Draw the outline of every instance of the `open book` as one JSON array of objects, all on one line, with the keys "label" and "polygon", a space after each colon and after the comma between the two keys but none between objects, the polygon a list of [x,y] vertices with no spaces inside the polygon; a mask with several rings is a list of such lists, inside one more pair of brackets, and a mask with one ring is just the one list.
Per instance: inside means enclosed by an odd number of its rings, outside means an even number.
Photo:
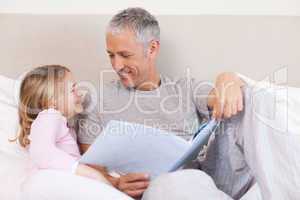
[{"label": "open book", "polygon": [[122,174],[125,173],[148,173],[152,178],[164,173],[175,171],[185,166],[195,159],[205,144],[207,144],[211,135],[220,124],[216,120],[212,120],[202,125],[194,135],[192,140],[189,142],[172,133],[146,126],[139,124],[132,123],[121,121],[117,121],[111,120],[102,132],[88,150],[82,157],[80,161],[81,163],[90,164],[94,164],[107,167],[108,171],[114,171]]}]

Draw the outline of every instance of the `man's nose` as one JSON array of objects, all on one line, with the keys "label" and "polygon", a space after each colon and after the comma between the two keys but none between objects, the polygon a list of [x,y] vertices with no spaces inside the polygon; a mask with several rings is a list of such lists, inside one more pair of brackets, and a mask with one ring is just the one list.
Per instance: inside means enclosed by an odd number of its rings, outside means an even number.
[{"label": "man's nose", "polygon": [[115,71],[119,72],[120,71],[124,68],[124,64],[121,58],[116,57],[114,60],[113,65],[113,69],[114,67]]}]

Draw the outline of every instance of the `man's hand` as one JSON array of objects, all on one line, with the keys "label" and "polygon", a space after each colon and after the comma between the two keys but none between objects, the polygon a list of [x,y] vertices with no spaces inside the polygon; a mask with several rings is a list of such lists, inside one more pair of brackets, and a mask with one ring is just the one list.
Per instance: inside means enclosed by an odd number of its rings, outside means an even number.
[{"label": "man's hand", "polygon": [[134,198],[137,198],[141,197],[144,192],[147,188],[149,184],[149,175],[136,173],[129,173],[131,174],[123,175],[119,178],[118,189],[121,191]]},{"label": "man's hand", "polygon": [[230,118],[230,117],[235,115],[239,112],[243,110],[243,96],[241,87],[245,84],[244,83],[235,73],[226,72],[219,75],[216,80],[215,87],[210,93],[208,99],[208,105],[212,110],[213,108],[213,117],[218,119],[223,118]]}]

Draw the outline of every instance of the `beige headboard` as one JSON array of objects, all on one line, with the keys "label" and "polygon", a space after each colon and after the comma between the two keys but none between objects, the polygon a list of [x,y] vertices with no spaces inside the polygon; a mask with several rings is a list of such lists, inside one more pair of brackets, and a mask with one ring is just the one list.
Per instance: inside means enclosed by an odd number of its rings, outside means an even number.
[{"label": "beige headboard", "polygon": [[[183,76],[187,67],[195,78],[206,80],[212,80],[218,72],[227,71],[237,71],[258,80],[277,71],[283,67],[287,67],[288,83],[294,86],[300,87],[300,17],[276,16],[199,16],[157,16],[161,27],[161,52],[158,62],[158,66],[161,72],[173,76]],[[100,71],[104,69],[111,69],[105,49],[104,34],[106,25],[111,16],[101,15],[33,15],[11,14],[0,14],[0,73],[12,77],[16,77],[32,67],[44,64],[61,64],[72,68],[80,80],[90,80],[96,83],[100,76]]]}]

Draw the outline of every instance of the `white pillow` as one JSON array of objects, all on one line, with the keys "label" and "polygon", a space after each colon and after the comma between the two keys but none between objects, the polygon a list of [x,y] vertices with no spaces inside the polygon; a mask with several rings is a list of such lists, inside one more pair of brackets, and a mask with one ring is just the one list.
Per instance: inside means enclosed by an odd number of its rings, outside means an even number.
[{"label": "white pillow", "polygon": [[9,142],[9,139],[13,139],[17,136],[17,132],[19,127],[18,120],[18,97],[20,85],[20,81],[11,79],[0,75],[0,164],[0,178],[1,176],[0,185],[1,191],[0,195],[0,199],[16,199],[19,192],[20,186],[26,175],[26,171],[27,159],[28,159],[27,154],[17,143],[13,143]]},{"label": "white pillow", "polygon": [[0,75],[0,102],[6,104],[10,105],[17,106],[18,102],[19,89],[20,85],[20,81],[18,80],[11,79],[7,77]]},{"label": "white pillow", "polygon": [[8,152],[12,154],[17,155],[23,154],[23,150],[15,143],[9,142],[9,139],[14,139],[17,135],[19,127],[18,116],[18,97],[20,85],[20,81],[11,79],[4,76],[0,75],[0,151],[4,152]]},{"label": "white pillow", "polygon": [[286,85],[276,85],[267,79],[267,81],[257,82],[244,77],[243,79],[249,87],[245,92],[245,108],[243,117],[237,131],[241,137],[236,139],[243,145],[245,158],[256,180],[261,192],[262,199],[299,199],[300,193],[299,187],[300,167],[299,153],[300,153],[300,100],[300,88],[287,87]]}]

